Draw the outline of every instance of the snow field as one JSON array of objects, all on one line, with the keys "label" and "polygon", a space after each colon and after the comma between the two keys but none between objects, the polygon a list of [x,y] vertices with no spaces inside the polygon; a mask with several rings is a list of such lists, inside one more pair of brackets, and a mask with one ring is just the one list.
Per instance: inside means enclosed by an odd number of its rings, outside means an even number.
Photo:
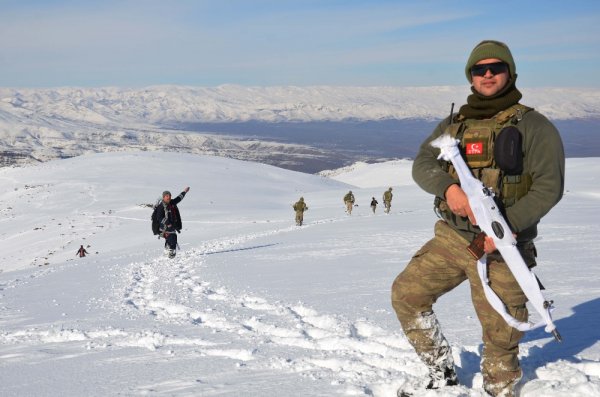
[{"label": "snow field", "polygon": [[[0,304],[0,393],[4,395],[122,395],[393,396],[400,385],[421,386],[426,372],[404,337],[389,302],[389,286],[413,254],[431,235],[434,219],[430,198],[405,179],[410,163],[374,164],[332,177],[342,180],[369,181],[371,185],[347,185],[330,179],[226,159],[177,154],[139,153],[91,155],[20,169],[0,169],[0,201],[9,214],[1,243]],[[568,160],[568,194],[541,226],[539,275],[548,287],[547,296],[556,302],[555,320],[565,340],[560,346],[541,330],[525,336],[520,356],[526,376],[521,396],[600,396],[600,347],[598,343],[598,270],[592,265],[597,254],[593,241],[599,227],[591,221],[598,202],[598,185],[588,172],[599,167],[596,159]],[[471,308],[468,286],[462,285],[436,303],[437,312],[457,362],[461,386],[422,394],[426,396],[482,396],[480,368],[480,326]],[[163,256],[162,243],[150,234],[150,209],[140,204],[151,203],[167,188],[175,195],[186,185],[192,188],[180,205],[185,229],[178,238],[182,249],[172,261]],[[389,185],[395,187],[392,214],[372,214],[367,204],[374,195],[377,199]],[[291,205],[302,194],[309,208],[303,228],[294,226]],[[359,203],[351,217],[345,214],[341,197],[352,188]],[[88,258],[74,258],[80,243],[90,244]],[[48,266],[32,259],[45,255]],[[361,175],[367,171],[381,180]]]}]

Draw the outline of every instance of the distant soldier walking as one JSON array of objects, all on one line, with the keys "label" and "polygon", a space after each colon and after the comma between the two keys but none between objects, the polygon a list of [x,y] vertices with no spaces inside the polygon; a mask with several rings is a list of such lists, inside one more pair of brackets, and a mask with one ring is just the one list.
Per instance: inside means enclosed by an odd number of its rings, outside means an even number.
[{"label": "distant soldier walking", "polygon": [[295,212],[295,217],[296,225],[298,226],[302,226],[303,222],[303,213],[308,210],[308,207],[304,201],[304,197],[300,197],[299,201],[292,205]]},{"label": "distant soldier walking", "polygon": [[346,212],[350,215],[351,215],[353,206],[355,202],[355,199],[353,194],[352,191],[350,191],[344,196],[343,200],[346,206]]},{"label": "distant soldier walking", "polygon": [[83,246],[82,244],[76,253],[79,257],[85,257],[88,253]]},{"label": "distant soldier walking", "polygon": [[392,187],[391,187],[386,191],[384,192],[383,196],[383,200],[385,209],[384,211],[385,213],[389,213],[391,209],[391,203],[393,195],[392,192]]},{"label": "distant soldier walking", "polygon": [[374,198],[376,197],[372,197],[372,200],[370,206],[373,212],[373,214],[375,214],[377,205],[378,205],[378,201]]},{"label": "distant soldier walking", "polygon": [[165,245],[166,253],[170,259],[176,257],[176,249],[178,245],[177,240],[177,233],[180,233],[182,226],[182,222],[179,210],[177,204],[183,199],[190,188],[186,187],[178,196],[172,199],[171,193],[168,191],[164,191],[162,195],[162,200],[155,206],[155,210],[152,217],[153,223],[153,231],[160,236],[165,237]]}]

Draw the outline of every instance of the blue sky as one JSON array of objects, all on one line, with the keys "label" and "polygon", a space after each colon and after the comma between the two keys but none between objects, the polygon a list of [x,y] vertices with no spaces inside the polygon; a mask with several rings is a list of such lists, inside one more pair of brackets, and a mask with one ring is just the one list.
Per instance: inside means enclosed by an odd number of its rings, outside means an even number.
[{"label": "blue sky", "polygon": [[400,86],[465,85],[464,64],[473,46],[483,39],[501,40],[509,45],[516,60],[519,87],[600,87],[600,1],[587,0],[555,1],[475,1],[297,0],[104,0],[100,1],[50,0],[0,0],[0,87],[108,86],[139,87],[162,84],[209,86],[228,84],[267,86],[277,85]]}]

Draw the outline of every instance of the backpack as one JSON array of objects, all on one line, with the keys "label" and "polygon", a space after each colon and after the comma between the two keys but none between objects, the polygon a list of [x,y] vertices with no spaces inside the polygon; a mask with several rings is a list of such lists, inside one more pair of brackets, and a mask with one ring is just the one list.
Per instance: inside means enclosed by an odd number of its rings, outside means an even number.
[{"label": "backpack", "polygon": [[155,204],[153,208],[153,212],[151,216],[152,230],[153,234],[156,235],[160,234],[160,219],[158,219],[158,209],[161,204],[161,202],[160,201]]}]

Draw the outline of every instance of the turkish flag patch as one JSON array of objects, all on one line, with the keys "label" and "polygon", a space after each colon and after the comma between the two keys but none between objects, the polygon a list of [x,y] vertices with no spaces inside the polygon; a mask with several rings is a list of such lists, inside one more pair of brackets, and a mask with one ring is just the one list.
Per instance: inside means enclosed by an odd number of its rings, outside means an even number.
[{"label": "turkish flag patch", "polygon": [[469,155],[478,155],[483,154],[483,143],[482,141],[480,142],[471,142],[466,144],[466,154]]}]

